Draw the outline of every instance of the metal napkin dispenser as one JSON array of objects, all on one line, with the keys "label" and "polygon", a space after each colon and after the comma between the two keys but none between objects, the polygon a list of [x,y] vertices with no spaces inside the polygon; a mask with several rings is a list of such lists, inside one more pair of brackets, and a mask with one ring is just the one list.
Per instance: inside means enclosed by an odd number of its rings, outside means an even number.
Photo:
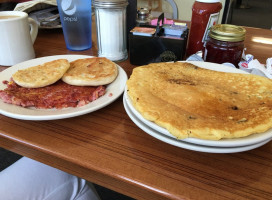
[{"label": "metal napkin dispenser", "polygon": [[188,31],[187,27],[183,27],[182,33],[179,35],[172,35],[168,34],[170,29],[172,29],[171,25],[163,25],[164,18],[164,14],[161,14],[158,19],[157,26],[147,25],[143,25],[135,28],[130,31],[129,36],[129,51],[130,63],[134,65],[145,65],[150,63],[165,62],[183,60],[186,50],[187,39],[188,35]]}]

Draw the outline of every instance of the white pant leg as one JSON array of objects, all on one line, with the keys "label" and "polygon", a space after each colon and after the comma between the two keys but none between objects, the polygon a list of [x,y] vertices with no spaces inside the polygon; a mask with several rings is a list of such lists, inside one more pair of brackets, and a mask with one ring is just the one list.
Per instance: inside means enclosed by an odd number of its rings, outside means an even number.
[{"label": "white pant leg", "polygon": [[12,165],[1,172],[0,173],[0,199],[7,200],[100,200],[100,199],[93,185],[89,186],[85,180],[69,174],[57,169],[38,162],[25,157],[23,157]]}]

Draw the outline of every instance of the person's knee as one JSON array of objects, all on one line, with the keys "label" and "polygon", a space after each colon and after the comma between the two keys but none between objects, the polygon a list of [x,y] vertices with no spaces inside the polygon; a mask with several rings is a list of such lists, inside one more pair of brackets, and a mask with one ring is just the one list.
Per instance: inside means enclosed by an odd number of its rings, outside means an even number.
[{"label": "person's knee", "polygon": [[99,199],[99,198],[94,188],[89,187],[85,180],[72,175],[57,169],[33,160],[25,157],[23,157],[12,165],[0,173],[0,199],[10,200],[29,199],[47,199],[45,200],[56,199],[60,200],[77,199],[83,200],[92,199]]}]

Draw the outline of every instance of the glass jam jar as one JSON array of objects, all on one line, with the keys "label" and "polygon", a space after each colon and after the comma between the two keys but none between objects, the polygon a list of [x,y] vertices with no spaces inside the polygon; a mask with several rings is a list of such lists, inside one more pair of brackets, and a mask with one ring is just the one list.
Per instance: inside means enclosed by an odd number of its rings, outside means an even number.
[{"label": "glass jam jar", "polygon": [[204,54],[203,55],[203,59],[208,62],[219,63],[219,64],[227,62],[234,64],[238,69],[238,64],[241,60],[242,55],[244,48],[244,42],[246,31],[243,27],[227,24],[217,24],[210,29],[209,36],[208,40],[205,46]]}]

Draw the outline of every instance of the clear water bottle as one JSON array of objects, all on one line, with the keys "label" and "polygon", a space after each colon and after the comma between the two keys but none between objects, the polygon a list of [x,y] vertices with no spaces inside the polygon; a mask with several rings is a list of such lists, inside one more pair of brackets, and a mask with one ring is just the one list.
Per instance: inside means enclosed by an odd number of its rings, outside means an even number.
[{"label": "clear water bottle", "polygon": [[92,7],[91,0],[57,0],[57,3],[61,21],[64,37],[66,45],[69,50],[84,50],[88,49],[92,47]]}]

